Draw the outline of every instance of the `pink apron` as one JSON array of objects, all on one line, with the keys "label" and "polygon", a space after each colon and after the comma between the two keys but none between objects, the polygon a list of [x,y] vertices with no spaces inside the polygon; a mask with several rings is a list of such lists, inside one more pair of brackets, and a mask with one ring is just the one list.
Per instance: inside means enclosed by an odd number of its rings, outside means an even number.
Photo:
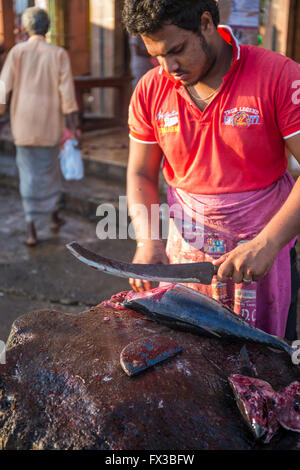
[{"label": "pink apron", "polygon": [[[206,261],[211,261],[232,250],[240,243],[253,239],[271,219],[283,204],[287,198],[295,182],[287,171],[281,179],[262,190],[230,194],[212,195],[200,195],[188,193],[179,189],[169,187],[168,194],[168,203],[170,210],[170,220],[167,253],[171,263],[182,263]],[[187,285],[221,302],[229,307],[251,324],[271,334],[284,337],[287,319],[291,298],[291,276],[290,251],[297,239],[294,239],[280,251],[269,273],[257,283],[245,284],[235,284],[230,280],[220,283],[215,275],[211,285],[191,284]]]}]

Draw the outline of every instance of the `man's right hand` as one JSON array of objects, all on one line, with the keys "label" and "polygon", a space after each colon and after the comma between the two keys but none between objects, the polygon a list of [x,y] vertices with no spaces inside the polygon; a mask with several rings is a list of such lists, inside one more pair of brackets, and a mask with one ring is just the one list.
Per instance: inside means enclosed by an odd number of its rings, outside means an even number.
[{"label": "man's right hand", "polygon": [[71,131],[73,135],[73,139],[74,139],[78,141],[78,145],[75,147],[81,149],[82,147],[80,124],[79,114],[77,111],[65,115],[65,126]]},{"label": "man's right hand", "polygon": [[[169,264],[169,260],[167,256],[164,243],[160,240],[144,240],[138,242],[136,252],[132,262],[138,264]],[[134,291],[141,292],[153,289],[156,283],[144,280],[129,278],[129,282]]]}]

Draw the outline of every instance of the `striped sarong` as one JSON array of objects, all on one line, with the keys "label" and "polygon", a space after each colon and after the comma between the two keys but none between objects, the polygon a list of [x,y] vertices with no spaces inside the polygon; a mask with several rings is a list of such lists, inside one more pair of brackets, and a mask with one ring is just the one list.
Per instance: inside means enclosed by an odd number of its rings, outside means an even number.
[{"label": "striped sarong", "polygon": [[26,221],[31,222],[41,215],[47,215],[59,208],[59,202],[61,194],[62,182],[58,156],[61,147],[57,145],[53,147],[39,147],[17,146],[16,161],[19,173],[20,183],[20,190]]}]

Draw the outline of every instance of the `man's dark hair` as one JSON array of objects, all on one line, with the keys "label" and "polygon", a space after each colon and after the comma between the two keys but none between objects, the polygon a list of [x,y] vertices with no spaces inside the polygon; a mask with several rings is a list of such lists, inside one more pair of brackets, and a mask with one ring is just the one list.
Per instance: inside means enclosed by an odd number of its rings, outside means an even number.
[{"label": "man's dark hair", "polygon": [[183,29],[189,30],[198,33],[202,14],[206,11],[210,12],[216,28],[219,23],[219,8],[216,0],[125,0],[123,11],[123,22],[128,33],[133,36],[141,34],[145,35],[157,32],[160,29],[166,24],[173,24]]}]

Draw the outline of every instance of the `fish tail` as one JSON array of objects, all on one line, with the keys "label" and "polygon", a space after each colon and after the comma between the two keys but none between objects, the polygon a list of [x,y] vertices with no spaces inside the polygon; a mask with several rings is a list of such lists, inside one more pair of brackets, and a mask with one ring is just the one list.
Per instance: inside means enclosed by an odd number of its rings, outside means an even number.
[{"label": "fish tail", "polygon": [[277,336],[275,336],[275,337],[277,341],[280,346],[280,349],[282,349],[287,353],[288,353],[291,358],[292,358],[294,354],[297,350],[294,348],[287,342],[281,338]]}]

